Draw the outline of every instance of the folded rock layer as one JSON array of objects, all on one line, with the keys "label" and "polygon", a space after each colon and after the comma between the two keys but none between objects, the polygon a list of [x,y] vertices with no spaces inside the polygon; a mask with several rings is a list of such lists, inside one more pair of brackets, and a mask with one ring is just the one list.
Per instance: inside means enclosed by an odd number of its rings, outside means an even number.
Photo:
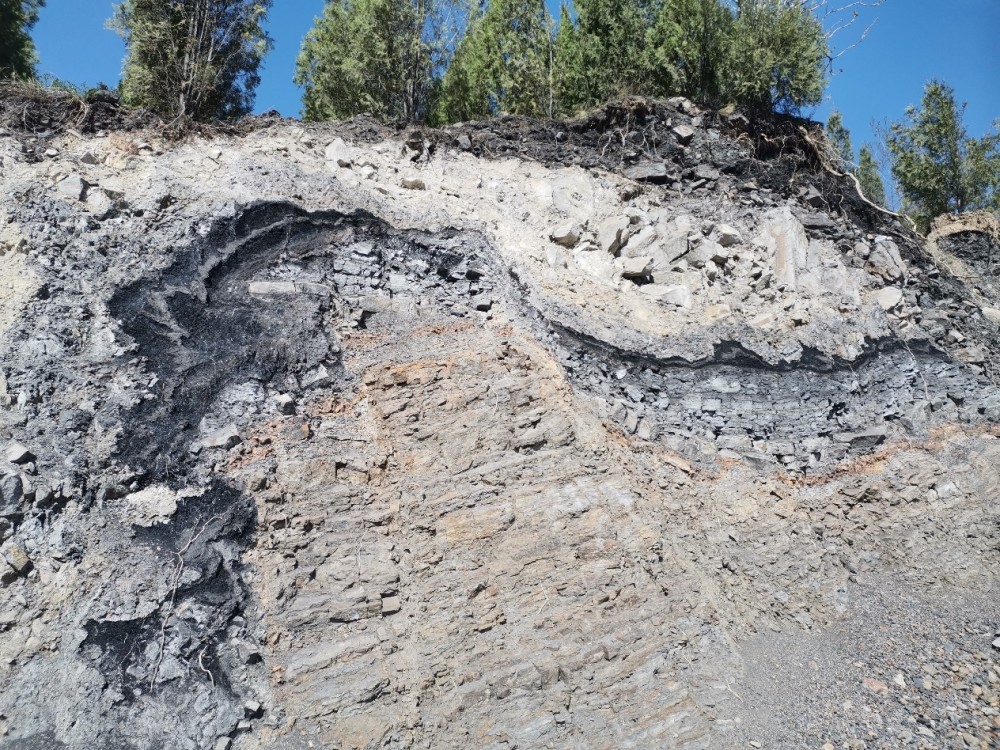
[{"label": "folded rock layer", "polygon": [[968,225],[927,245],[820,167],[796,120],[752,124],[676,102],[611,105],[583,121],[554,125],[518,119],[403,135],[363,119],[329,126],[265,120],[245,134],[160,144],[154,132],[58,137],[46,145],[21,132],[0,137],[0,290],[0,512],[0,748],[734,747],[988,747],[1000,729],[997,597],[1000,386],[993,235]]}]

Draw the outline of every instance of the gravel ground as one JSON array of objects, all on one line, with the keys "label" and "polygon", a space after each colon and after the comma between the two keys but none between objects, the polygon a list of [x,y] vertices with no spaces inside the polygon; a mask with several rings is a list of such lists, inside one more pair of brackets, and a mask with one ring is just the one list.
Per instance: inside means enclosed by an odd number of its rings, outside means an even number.
[{"label": "gravel ground", "polygon": [[926,589],[913,582],[896,579],[874,578],[860,581],[851,593],[850,616],[826,630],[763,633],[741,645],[746,674],[734,689],[752,710],[741,716],[741,729],[733,746],[771,749],[812,748],[862,750],[913,748],[925,750],[973,748],[977,750],[1000,748],[1000,600],[995,587],[988,591]]}]

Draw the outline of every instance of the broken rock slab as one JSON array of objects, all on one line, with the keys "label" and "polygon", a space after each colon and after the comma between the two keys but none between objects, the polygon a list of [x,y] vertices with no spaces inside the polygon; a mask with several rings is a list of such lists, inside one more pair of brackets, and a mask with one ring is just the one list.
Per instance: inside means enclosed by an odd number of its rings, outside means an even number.
[{"label": "broken rock slab", "polygon": [[693,297],[691,292],[686,286],[676,285],[647,284],[640,287],[640,289],[643,293],[660,302],[682,308],[687,309],[691,307],[693,303]]},{"label": "broken rock slab", "polygon": [[897,287],[886,287],[877,291],[875,295],[875,299],[883,310],[888,312],[894,310],[903,302],[904,296],[902,291]]},{"label": "broken rock slab", "polygon": [[696,131],[688,125],[677,125],[672,131],[677,140],[680,145],[685,146],[689,145],[693,139]]},{"label": "broken rock slab", "polygon": [[293,295],[299,293],[294,281],[254,281],[249,283],[248,290],[251,295],[259,296]]},{"label": "broken rock slab", "polygon": [[555,243],[563,247],[571,249],[575,247],[580,241],[583,231],[582,225],[576,222],[566,222],[554,228],[550,233],[550,239]]},{"label": "broken rock slab", "polygon": [[0,476],[0,517],[15,515],[22,511],[20,503],[23,496],[24,487],[21,478],[16,474],[8,474],[10,475]]},{"label": "broken rock slab", "polygon": [[624,170],[624,175],[629,179],[641,182],[647,182],[653,184],[664,184],[675,181],[669,173],[665,163],[661,161],[654,161],[650,160],[639,163],[629,167]]},{"label": "broken rock slab", "polygon": [[8,463],[18,465],[33,462],[36,457],[27,447],[17,442],[10,442],[7,447],[5,453],[5,457]]},{"label": "broken rock slab", "polygon": [[806,269],[810,267],[809,239],[802,224],[787,207],[767,213],[759,240],[768,250],[774,270],[775,283],[794,289],[799,269]]},{"label": "broken rock slab", "polygon": [[291,394],[286,393],[277,395],[274,400],[279,412],[284,415],[294,415],[296,410],[296,400]]},{"label": "broken rock slab", "polygon": [[342,168],[351,168],[353,165],[353,160],[350,149],[341,138],[337,138],[329,144],[325,150],[325,154],[327,161],[333,163]]},{"label": "broken rock slab", "polygon": [[146,528],[168,523],[177,510],[177,493],[167,487],[160,485],[156,485],[131,494],[124,498],[130,519],[133,524]]},{"label": "broken rock slab", "polygon": [[22,576],[27,574],[32,569],[32,562],[27,552],[21,544],[15,541],[10,540],[0,547],[0,555],[12,569]]},{"label": "broken rock slab", "polygon": [[654,250],[654,246],[658,240],[658,234],[656,229],[652,226],[646,226],[628,238],[627,243],[621,252],[622,256],[631,257],[636,257],[651,254]]},{"label": "broken rock slab", "polygon": [[708,164],[699,164],[694,170],[694,177],[700,180],[704,180],[712,182],[717,181],[721,175],[720,171],[714,167]]},{"label": "broken rock slab", "polygon": [[87,189],[87,183],[78,175],[72,174],[65,177],[56,184],[56,190],[61,195],[76,201],[83,201],[85,197]]},{"label": "broken rock slab", "polygon": [[607,220],[601,224],[597,236],[597,241],[600,249],[612,254],[618,251],[623,243],[623,237],[630,224],[630,219],[627,217],[616,217]]},{"label": "broken rock slab", "polygon": [[822,208],[825,204],[825,200],[821,192],[813,186],[809,186],[803,195],[803,200],[811,206],[815,208]]},{"label": "broken rock slab", "polygon": [[731,316],[733,312],[729,304],[721,303],[705,307],[704,316],[707,322],[715,322]]},{"label": "broken rock slab", "polygon": [[644,257],[626,258],[621,259],[623,277],[628,278],[635,278],[648,276],[653,267],[653,257],[649,256]]},{"label": "broken rock slab", "polygon": [[982,309],[982,313],[985,318],[995,324],[1000,325],[1000,309],[986,307]]},{"label": "broken rock slab", "polygon": [[234,425],[228,425],[206,435],[200,442],[202,448],[227,450],[242,442],[239,432]]},{"label": "broken rock slab", "polygon": [[907,270],[896,243],[884,237],[878,237],[868,260],[872,270],[884,279],[891,282],[902,278]]},{"label": "broken rock slab", "polygon": [[744,241],[743,240],[741,233],[733,227],[726,224],[717,224],[713,230],[712,235],[716,242],[723,247],[729,247],[740,244]]}]

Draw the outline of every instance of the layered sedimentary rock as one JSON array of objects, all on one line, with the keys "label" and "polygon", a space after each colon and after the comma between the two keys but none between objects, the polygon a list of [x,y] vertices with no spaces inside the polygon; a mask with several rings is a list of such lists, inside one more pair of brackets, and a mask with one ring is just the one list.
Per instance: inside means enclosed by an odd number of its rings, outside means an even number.
[{"label": "layered sedimentary rock", "polygon": [[362,120],[331,127],[272,121],[243,136],[162,143],[149,133],[65,137],[43,144],[17,132],[3,138],[0,249],[0,537],[0,747],[240,748],[457,747],[849,747],[989,747],[998,730],[997,569],[1000,383],[995,367],[999,323],[987,234],[972,228],[927,245],[819,168],[795,122],[751,124],[674,103],[608,108],[577,124],[516,121],[400,135]]}]

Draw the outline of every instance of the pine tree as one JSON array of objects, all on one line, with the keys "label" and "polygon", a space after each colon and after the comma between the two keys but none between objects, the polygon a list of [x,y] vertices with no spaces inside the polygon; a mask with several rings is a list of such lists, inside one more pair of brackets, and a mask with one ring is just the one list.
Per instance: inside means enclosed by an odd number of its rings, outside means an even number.
[{"label": "pine tree", "polygon": [[856,175],[863,193],[871,201],[881,206],[886,206],[886,198],[884,186],[874,154],[867,144],[860,147],[859,164]]},{"label": "pine tree", "polygon": [[452,61],[443,79],[437,107],[437,120],[447,122],[486,118],[501,112],[534,116],[552,115],[551,52],[550,20],[543,0],[492,0],[471,23],[468,32],[459,44]]},{"label": "pine tree", "polygon": [[556,37],[555,66],[560,71],[558,93],[560,108],[569,115],[624,94],[645,92],[648,79],[648,70],[645,60],[645,40],[652,16],[652,3],[646,0],[575,0],[576,19],[574,23],[564,4],[559,31]]},{"label": "pine tree", "polygon": [[583,63],[579,34],[573,21],[568,5],[564,2],[560,11],[560,17],[554,41],[554,62],[552,70],[554,88],[560,113],[567,115],[575,114],[580,106],[580,92],[584,90],[586,73]]},{"label": "pine tree", "polygon": [[843,167],[849,171],[854,171],[854,153],[849,130],[844,126],[842,116],[839,111],[833,110],[830,115],[825,128],[827,136],[841,159]]},{"label": "pine tree", "polygon": [[443,66],[447,43],[442,38],[442,16],[446,3],[439,0],[328,0],[323,13],[306,37],[296,67],[295,82],[305,87],[303,118],[310,120],[340,119],[364,112],[384,120],[417,121],[429,115],[435,87],[435,72]]},{"label": "pine tree", "polygon": [[124,38],[127,50],[121,86],[123,100],[129,105],[145,107],[169,117],[186,116],[196,120],[237,117],[252,111],[255,89],[260,80],[259,68],[272,43],[263,26],[272,0],[125,0],[116,6],[110,25]]},{"label": "pine tree", "polygon": [[736,0],[736,13],[729,53],[726,76],[728,98],[733,102],[761,112],[797,113],[803,107],[815,105],[821,101],[826,83],[827,60],[829,55],[828,43],[820,19],[800,0]]},{"label": "pine tree", "polygon": [[733,16],[719,0],[668,0],[660,3],[647,34],[645,47],[649,92],[657,96],[681,95],[705,104],[722,104],[725,83],[723,79],[725,62],[731,37]]},{"label": "pine tree", "polygon": [[36,51],[29,32],[37,22],[40,8],[44,6],[45,0],[0,0],[0,79],[12,77],[26,79],[35,75]]},{"label": "pine tree", "polygon": [[892,164],[892,174],[898,185],[906,208],[912,213],[920,228],[925,231],[938,215],[991,207],[996,204],[998,185],[1000,181],[1000,135],[992,133],[978,139],[969,137],[963,121],[965,106],[956,104],[953,88],[940,81],[931,81],[925,88],[920,107],[910,107],[906,110],[905,119],[890,126],[886,141]]}]

